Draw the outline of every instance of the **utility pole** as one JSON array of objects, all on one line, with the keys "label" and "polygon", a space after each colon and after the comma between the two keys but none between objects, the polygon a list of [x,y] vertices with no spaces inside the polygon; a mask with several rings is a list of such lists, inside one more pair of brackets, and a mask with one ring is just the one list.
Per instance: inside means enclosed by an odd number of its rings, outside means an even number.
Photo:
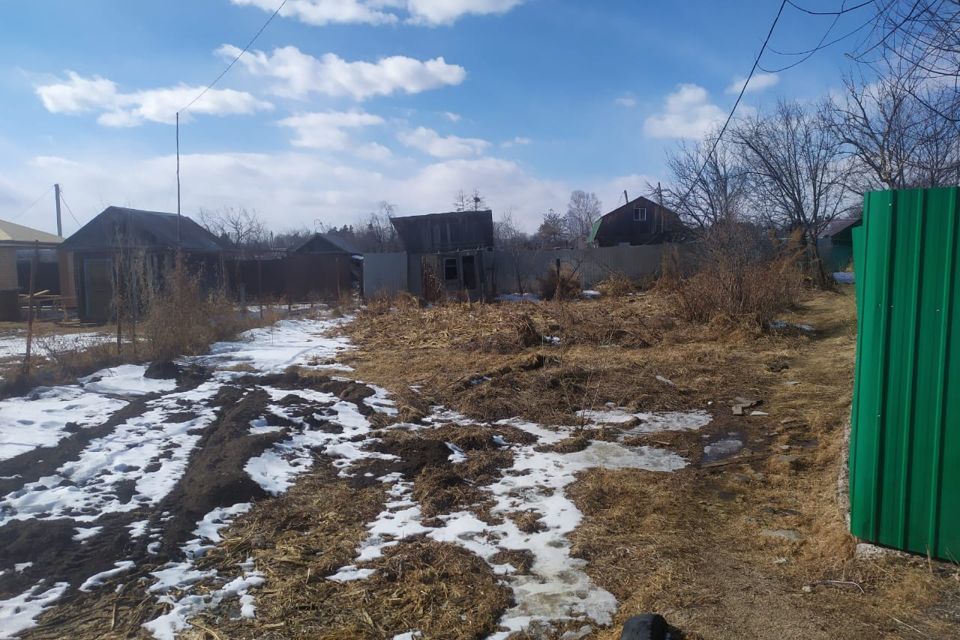
[{"label": "utility pole", "polygon": [[180,176],[180,160],[179,137],[179,111],[176,114],[176,167],[177,189],[177,244],[179,249],[181,242],[181,199]]},{"label": "utility pole", "polygon": [[54,184],[55,193],[56,215],[57,231],[57,235],[61,237],[63,236],[62,231],[61,206],[60,184]]}]

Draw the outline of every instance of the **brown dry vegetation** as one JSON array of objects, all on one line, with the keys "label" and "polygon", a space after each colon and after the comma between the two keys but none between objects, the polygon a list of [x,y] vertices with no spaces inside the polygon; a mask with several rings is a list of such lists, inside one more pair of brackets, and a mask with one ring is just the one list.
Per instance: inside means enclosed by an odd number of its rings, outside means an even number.
[{"label": "brown dry vegetation", "polygon": [[[403,300],[372,306],[346,329],[360,348],[347,356],[360,377],[393,390],[406,417],[422,415],[430,404],[443,404],[480,420],[518,416],[544,423],[577,424],[576,410],[612,403],[637,410],[709,409],[715,421],[700,433],[663,433],[637,437],[636,442],[670,447],[695,463],[677,474],[594,470],[582,475],[569,491],[586,518],[572,538],[575,554],[588,560],[587,573],[622,602],[617,622],[646,611],[663,612],[691,638],[960,638],[960,573],[955,566],[914,557],[887,556],[876,560],[856,559],[838,497],[838,475],[843,464],[844,434],[851,396],[855,328],[853,292],[804,294],[796,310],[780,317],[811,324],[819,330],[815,337],[767,335],[754,322],[739,323],[729,318],[699,324],[682,319],[674,294],[662,291],[592,302],[497,305],[445,305],[424,309]],[[732,431],[740,433],[747,445],[737,456],[709,464],[701,460],[704,435],[713,438]],[[764,416],[733,416],[730,406],[738,396],[762,399]],[[617,627],[595,633],[596,638],[618,639]],[[544,336],[559,337],[560,345],[552,346]]]}]

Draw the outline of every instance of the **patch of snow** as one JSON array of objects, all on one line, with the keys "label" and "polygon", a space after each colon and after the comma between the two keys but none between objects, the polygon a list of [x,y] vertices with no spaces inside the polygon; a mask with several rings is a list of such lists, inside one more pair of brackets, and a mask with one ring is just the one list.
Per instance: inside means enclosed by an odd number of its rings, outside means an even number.
[{"label": "patch of snow", "polygon": [[454,444],[446,441],[446,446],[450,449],[451,453],[448,459],[451,463],[456,464],[466,462],[467,457],[461,448]]},{"label": "patch of snow", "polygon": [[127,525],[128,530],[129,529],[131,538],[140,538],[147,534],[147,528],[149,524],[149,520],[139,520]]},{"label": "patch of snow", "polygon": [[0,620],[2,624],[0,631],[0,638],[12,638],[21,632],[35,625],[36,618],[64,594],[69,587],[69,583],[63,582],[58,582],[45,591],[41,591],[45,581],[41,581],[23,593],[5,600],[0,600]]},{"label": "patch of snow", "polygon": [[78,379],[85,390],[107,395],[128,396],[141,396],[150,393],[165,393],[174,390],[177,385],[177,380],[144,378],[147,366],[127,364],[99,371],[89,376]]},{"label": "patch of snow", "polygon": [[601,297],[601,292],[594,290],[587,289],[581,291],[581,297],[588,299],[596,299]]},{"label": "patch of snow", "polygon": [[[215,420],[215,410],[205,405],[221,386],[212,380],[190,391],[169,394],[148,403],[146,412],[117,426],[112,433],[91,441],[77,457],[58,468],[55,475],[42,478],[0,498],[0,526],[12,520],[72,518],[75,522],[93,522],[106,512],[128,512],[146,505],[155,505],[171,490],[186,468],[190,453],[200,437],[199,432]],[[193,408],[198,417],[182,422],[168,422],[167,415],[185,410],[181,402]],[[119,483],[134,481],[134,496],[124,503],[116,494]],[[153,463],[155,470],[147,472],[143,468]]]},{"label": "patch of snow", "polygon": [[33,562],[26,562],[22,563],[14,563],[14,571],[17,573],[21,573],[32,566],[33,566]]},{"label": "patch of snow", "polygon": [[66,425],[71,422],[83,428],[99,424],[104,418],[126,405],[126,401],[86,392],[80,386],[38,387],[29,395],[0,401],[0,460],[5,460],[39,447],[54,447],[67,435]]},{"label": "patch of snow", "polygon": [[283,320],[269,327],[259,328],[242,333],[237,341],[215,343],[210,350],[210,354],[196,359],[209,366],[225,369],[242,364],[260,373],[279,373],[294,365],[306,367],[349,371],[353,369],[344,365],[310,365],[311,360],[332,360],[340,353],[350,348],[348,339],[344,337],[331,337],[327,334],[333,329],[349,321],[349,317],[326,320]]},{"label": "patch of snow", "polygon": [[97,535],[104,528],[101,526],[96,526],[92,527],[75,527],[75,535],[71,538],[75,541],[84,541]]},{"label": "patch of snow", "polygon": [[390,416],[394,416],[398,414],[395,401],[390,396],[389,392],[385,389],[372,384],[364,383],[370,388],[374,390],[374,395],[368,397],[363,400],[364,404],[372,408],[378,412]]},{"label": "patch of snow", "polygon": [[[79,333],[51,334],[35,336],[32,348],[32,353],[43,357],[46,352],[80,351],[102,344],[114,342],[116,338],[112,335],[93,332],[81,332]],[[16,335],[5,335],[0,338],[0,359],[21,358],[26,354],[26,335],[21,333]]]},{"label": "patch of snow", "polygon": [[250,421],[249,433],[252,435],[260,435],[279,432],[283,431],[283,427],[279,426],[270,426],[266,418],[262,417]]},{"label": "patch of snow", "polygon": [[79,591],[88,592],[95,588],[100,586],[108,579],[129,571],[135,567],[134,561],[120,561],[115,563],[115,568],[101,572],[90,577],[79,587]]},{"label": "patch of snow", "polygon": [[[480,556],[503,578],[513,590],[515,605],[504,613],[498,624],[506,630],[490,637],[504,639],[512,633],[522,631],[535,622],[548,624],[571,619],[610,624],[618,603],[613,595],[593,583],[583,570],[587,561],[571,557],[568,536],[580,523],[583,515],[563,491],[581,472],[592,468],[633,469],[667,472],[686,467],[686,460],[670,451],[648,447],[628,447],[618,443],[595,441],[582,451],[568,454],[535,451],[535,444],[514,446],[514,465],[504,472],[500,480],[485,488],[496,503],[490,512],[499,515],[533,511],[545,529],[534,533],[525,533],[507,516],[499,526],[480,521],[473,513],[465,511],[439,516],[442,526],[428,527],[422,523],[420,507],[412,497],[412,485],[395,474],[380,479],[393,483],[385,509],[368,526],[368,538],[358,547],[355,562],[344,567],[328,578],[339,581],[363,580],[375,571],[358,565],[381,557],[383,550],[413,536],[425,535],[437,541],[456,544]],[[550,428],[518,419],[508,419],[495,424],[513,426],[536,436],[541,444],[555,443],[569,436],[569,428]],[[534,557],[530,575],[520,576],[512,566],[495,564],[491,558],[503,549],[531,551]]]},{"label": "patch of snow", "polygon": [[423,636],[422,632],[415,630],[395,635],[392,640],[414,640]]}]

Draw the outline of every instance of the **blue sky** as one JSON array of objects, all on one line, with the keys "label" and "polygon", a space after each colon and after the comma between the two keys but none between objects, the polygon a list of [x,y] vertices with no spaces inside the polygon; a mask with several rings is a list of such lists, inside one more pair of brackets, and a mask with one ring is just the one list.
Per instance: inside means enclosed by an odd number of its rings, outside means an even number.
[{"label": "blue sky", "polygon": [[[547,208],[564,209],[571,189],[592,190],[611,209],[624,189],[638,195],[648,181],[664,180],[664,150],[697,136],[725,116],[778,7],[773,0],[654,2],[620,0],[291,0],[237,65],[185,115],[181,128],[183,212],[193,215],[201,208],[244,207],[257,210],[274,229],[357,222],[384,200],[395,204],[400,215],[450,210],[455,192],[480,188],[497,216],[509,210],[520,225],[532,231]],[[211,81],[265,21],[280,0],[172,0],[165,2],[114,0],[1,0],[5,18],[0,29],[0,217],[48,230],[53,228],[52,194],[27,207],[58,181],[76,219],[66,213],[65,230],[68,234],[109,204],[173,211],[176,206],[173,115]],[[815,101],[837,86],[851,65],[842,55],[858,42],[854,37],[794,68],[775,75],[761,74],[745,96],[744,109],[763,109],[781,98]],[[788,7],[770,42],[780,52],[813,48],[833,18],[808,16]],[[841,36],[870,17],[856,12],[841,17],[832,34]],[[776,68],[796,59],[768,53],[763,63]],[[836,10],[839,1],[806,0],[811,9]]]}]

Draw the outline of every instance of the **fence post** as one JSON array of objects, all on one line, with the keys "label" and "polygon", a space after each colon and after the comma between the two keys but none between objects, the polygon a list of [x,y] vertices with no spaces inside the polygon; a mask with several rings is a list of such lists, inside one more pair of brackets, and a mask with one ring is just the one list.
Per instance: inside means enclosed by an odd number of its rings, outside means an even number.
[{"label": "fence post", "polygon": [[31,264],[29,282],[28,309],[28,326],[25,357],[23,365],[24,377],[29,376],[30,372],[32,345],[34,314],[34,301],[36,272],[38,264],[39,254],[39,241],[35,241],[34,252],[31,260]]}]

